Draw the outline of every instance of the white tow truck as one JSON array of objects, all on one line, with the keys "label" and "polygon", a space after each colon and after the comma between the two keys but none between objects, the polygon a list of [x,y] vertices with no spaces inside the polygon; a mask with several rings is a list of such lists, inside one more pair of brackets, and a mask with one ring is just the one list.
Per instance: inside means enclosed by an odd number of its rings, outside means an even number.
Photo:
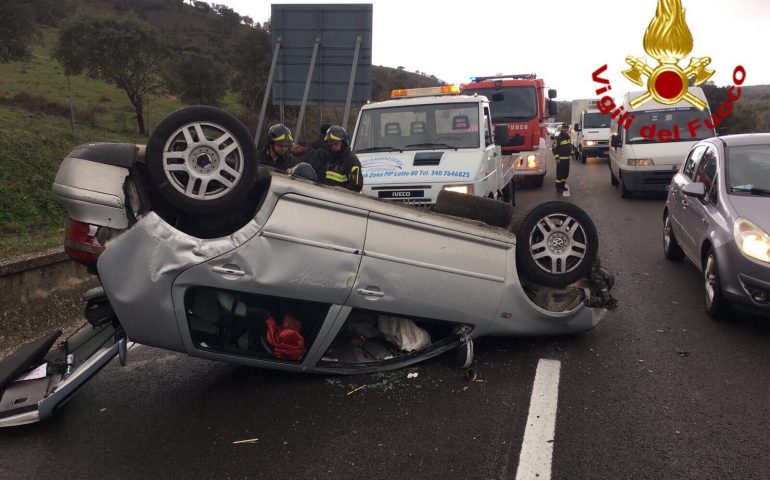
[{"label": "white tow truck", "polygon": [[359,113],[351,147],[361,162],[364,181],[363,193],[378,198],[428,207],[436,203],[439,192],[446,190],[511,202],[514,198],[514,166],[512,156],[502,156],[500,146],[508,136],[507,128],[493,129],[488,98],[480,95],[460,95],[456,85],[424,88],[393,90],[390,100],[364,105]]}]

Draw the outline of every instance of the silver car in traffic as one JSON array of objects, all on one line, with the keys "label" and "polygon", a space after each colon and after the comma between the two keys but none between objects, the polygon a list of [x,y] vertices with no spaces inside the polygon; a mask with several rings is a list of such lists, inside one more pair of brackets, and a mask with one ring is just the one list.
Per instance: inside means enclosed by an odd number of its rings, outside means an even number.
[{"label": "silver car in traffic", "polygon": [[707,313],[713,317],[725,316],[731,307],[770,317],[770,217],[770,134],[750,134],[711,138],[700,142],[691,149],[679,171],[672,180],[663,214],[663,233],[664,255],[671,260],[680,260],[687,256],[703,274],[702,282]]}]

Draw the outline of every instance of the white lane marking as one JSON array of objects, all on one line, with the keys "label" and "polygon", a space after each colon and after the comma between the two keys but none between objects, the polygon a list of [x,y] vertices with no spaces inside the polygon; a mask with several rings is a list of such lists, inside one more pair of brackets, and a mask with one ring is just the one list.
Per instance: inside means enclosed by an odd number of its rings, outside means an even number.
[{"label": "white lane marking", "polygon": [[566,197],[570,197],[570,192],[569,190],[565,190],[563,193],[563,196]]},{"label": "white lane marking", "polygon": [[551,476],[551,471],[558,397],[559,376],[561,362],[556,360],[540,359],[536,371],[527,422],[523,440],[516,480],[534,479],[541,480],[549,480]]}]

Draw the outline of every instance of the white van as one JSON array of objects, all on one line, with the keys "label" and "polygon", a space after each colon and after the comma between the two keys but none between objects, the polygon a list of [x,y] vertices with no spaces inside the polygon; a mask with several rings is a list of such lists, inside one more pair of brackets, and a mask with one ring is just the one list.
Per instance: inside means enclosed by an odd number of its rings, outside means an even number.
[{"label": "white van", "polygon": [[578,121],[572,125],[575,132],[576,141],[574,141],[577,157],[581,162],[585,163],[588,157],[608,157],[610,130],[610,116],[601,112],[594,108],[581,111],[578,117]]},{"label": "white van", "polygon": [[[441,190],[448,190],[481,197],[498,198],[507,202],[513,202],[514,188],[512,180],[514,172],[513,157],[501,155],[501,148],[494,138],[488,99],[480,95],[460,95],[457,86],[444,86],[402,90],[394,90],[391,100],[364,105],[359,114],[352,141],[351,148],[361,162],[364,181],[363,193],[378,198],[424,206],[434,205]],[[503,128],[498,135],[505,134]]]},{"label": "white van", "polygon": [[[689,87],[689,92],[706,103],[706,108],[701,111],[685,100],[669,105],[663,105],[651,99],[636,109],[631,108],[630,101],[647,92],[639,91],[625,93],[623,107],[626,112],[632,112],[627,118],[633,121],[624,121],[622,116],[612,119],[609,155],[610,178],[613,185],[620,185],[621,198],[630,198],[634,192],[645,191],[665,191],[692,146],[700,140],[715,136],[715,131],[706,127],[705,122],[711,115],[706,97],[700,87]],[[691,131],[689,125],[699,125]],[[622,126],[617,122],[621,118]]]}]

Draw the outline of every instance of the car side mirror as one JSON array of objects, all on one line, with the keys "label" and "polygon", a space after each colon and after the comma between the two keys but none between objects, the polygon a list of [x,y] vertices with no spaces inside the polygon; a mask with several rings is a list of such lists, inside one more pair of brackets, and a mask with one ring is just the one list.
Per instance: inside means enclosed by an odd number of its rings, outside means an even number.
[{"label": "car side mirror", "polygon": [[621,142],[620,135],[616,133],[613,133],[611,137],[610,143],[613,148],[617,148],[621,147]]},{"label": "car side mirror", "polygon": [[686,185],[682,188],[682,192],[685,196],[692,197],[700,199],[704,199],[706,196],[706,191],[705,184],[701,182],[695,182]]},{"label": "car side mirror", "polygon": [[555,116],[557,113],[557,104],[555,101],[549,100],[548,103],[548,115],[551,116]]},{"label": "car side mirror", "polygon": [[549,99],[553,99],[557,97],[557,90],[553,89],[549,89],[548,92],[548,97]]},{"label": "car side mirror", "polygon": [[582,131],[582,128],[581,128],[579,123],[575,123],[573,129],[574,127],[574,131],[578,132]]},{"label": "car side mirror", "polygon": [[495,142],[498,144],[503,144],[509,142],[508,129],[508,125],[495,125]]}]

